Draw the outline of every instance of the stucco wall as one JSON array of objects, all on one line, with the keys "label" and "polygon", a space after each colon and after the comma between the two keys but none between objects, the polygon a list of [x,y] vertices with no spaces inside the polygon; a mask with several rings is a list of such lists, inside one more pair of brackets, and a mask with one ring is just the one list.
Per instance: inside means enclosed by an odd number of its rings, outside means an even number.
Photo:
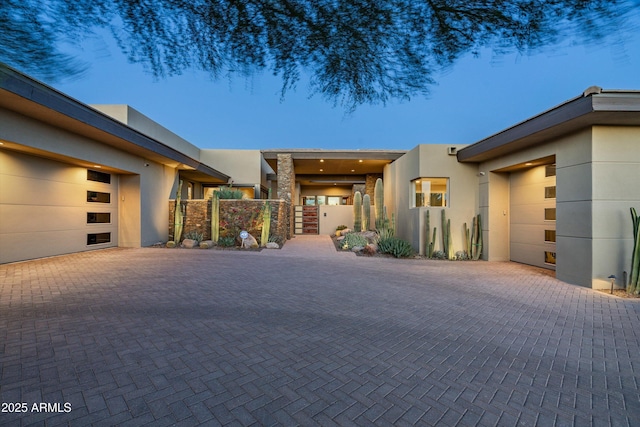
[{"label": "stucco wall", "polygon": [[200,149],[194,145],[138,111],[129,105],[123,104],[96,104],[90,106],[140,132],[169,146],[197,160],[200,154]]},{"label": "stucco wall", "polygon": [[591,183],[593,196],[591,209],[592,221],[591,227],[592,243],[592,271],[594,288],[605,288],[611,286],[607,276],[614,274],[618,277],[618,283],[622,284],[622,271],[629,273],[633,246],[630,208],[634,207],[640,213],[640,128],[630,127],[595,126],[593,130]]},{"label": "stucco wall", "polygon": [[262,172],[262,153],[258,150],[217,150],[203,149],[200,153],[200,160],[211,167],[227,175],[231,176],[235,184],[245,184],[252,185],[261,184],[264,180]]},{"label": "stucco wall", "polygon": [[435,226],[437,230],[436,250],[442,249],[442,240],[441,213],[444,208],[427,207],[411,208],[411,181],[417,178],[449,178],[449,206],[444,209],[446,217],[451,220],[451,227],[454,252],[465,249],[463,229],[464,222],[470,227],[476,213],[477,199],[477,166],[458,163],[456,156],[448,155],[447,149],[452,145],[438,144],[426,144],[418,146],[386,167],[384,173],[385,203],[390,219],[393,212],[395,216],[397,235],[410,242],[416,251],[424,255],[426,241],[425,212],[430,211],[431,230]]}]

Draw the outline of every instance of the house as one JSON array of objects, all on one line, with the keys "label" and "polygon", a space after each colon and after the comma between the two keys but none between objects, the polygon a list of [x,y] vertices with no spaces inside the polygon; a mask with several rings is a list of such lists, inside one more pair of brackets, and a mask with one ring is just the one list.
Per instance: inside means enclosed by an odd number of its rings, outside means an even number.
[{"label": "house", "polygon": [[493,261],[516,261],[553,270],[560,280],[591,288],[609,287],[608,275],[622,277],[630,261],[633,244],[629,207],[640,208],[640,92],[590,88],[579,96],[501,132],[470,145],[424,144],[409,150],[201,150],[127,105],[85,105],[6,66],[0,66],[0,263],[115,246],[144,246],[168,239],[168,200],[174,197],[179,181],[184,181],[183,199],[206,199],[217,187],[231,185],[242,190],[247,198],[276,198],[289,203],[289,236],[302,233],[331,234],[338,225],[353,226],[353,196],[356,191],[372,196],[376,178],[384,178],[384,206],[396,225],[397,234],[423,254],[427,237],[426,212],[431,216],[431,228],[441,229],[442,212],[450,222],[454,250],[465,249],[464,227],[479,213],[482,219],[483,241],[482,259]]}]

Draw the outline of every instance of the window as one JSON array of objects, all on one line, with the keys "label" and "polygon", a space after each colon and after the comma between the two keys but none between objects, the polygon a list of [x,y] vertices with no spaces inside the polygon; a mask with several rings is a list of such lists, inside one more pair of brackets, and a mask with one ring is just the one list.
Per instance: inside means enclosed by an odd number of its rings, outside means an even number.
[{"label": "window", "polygon": [[544,212],[545,218],[545,220],[550,221],[555,221],[556,219],[556,208],[545,208],[545,214]]},{"label": "window", "polygon": [[111,241],[110,237],[111,233],[109,232],[105,232],[107,233],[92,233],[87,235],[87,245],[92,245],[99,244],[108,243]]},{"label": "window", "polygon": [[411,186],[412,197],[411,198],[411,207],[446,207],[449,205],[448,198],[448,178],[420,178],[412,181]]},{"label": "window", "polygon": [[554,164],[550,165],[546,165],[545,168],[545,177],[557,176],[556,175],[556,165]]},{"label": "window", "polygon": [[556,186],[548,186],[550,187],[545,187],[545,199],[555,199],[556,197]]},{"label": "window", "polygon": [[87,170],[87,180],[92,181],[105,183],[110,184],[111,182],[111,175],[107,173],[97,171],[93,170]]},{"label": "window", "polygon": [[545,256],[545,264],[549,264],[556,265],[556,253],[554,252],[546,251],[544,252]]},{"label": "window", "polygon": [[550,243],[552,243],[556,242],[556,230],[545,230],[545,242]]},{"label": "window", "polygon": [[87,191],[87,202],[96,203],[110,203],[110,193],[99,192],[93,191]]},{"label": "window", "polygon": [[88,224],[95,223],[109,223],[111,222],[110,218],[111,214],[109,213],[104,213],[88,212],[87,215],[87,222]]},{"label": "window", "polygon": [[327,196],[327,205],[333,206],[342,204],[341,203],[343,198],[342,196]]}]

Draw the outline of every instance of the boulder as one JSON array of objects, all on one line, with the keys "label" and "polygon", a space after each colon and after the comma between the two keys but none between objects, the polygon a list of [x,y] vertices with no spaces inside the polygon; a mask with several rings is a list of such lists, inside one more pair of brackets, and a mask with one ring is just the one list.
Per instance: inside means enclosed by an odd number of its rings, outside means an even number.
[{"label": "boulder", "polygon": [[199,244],[197,240],[189,239],[184,239],[182,242],[182,247],[190,249],[200,245]]},{"label": "boulder", "polygon": [[280,247],[278,243],[274,242],[269,242],[266,244],[266,248],[269,249],[279,249]]},{"label": "boulder", "polygon": [[341,241],[345,239],[345,236],[340,236],[335,240],[340,241]]},{"label": "boulder", "polygon": [[204,249],[208,249],[213,247],[214,246],[214,242],[211,240],[206,240],[201,242],[200,243],[200,248]]},{"label": "boulder", "polygon": [[176,245],[175,241],[169,241],[166,243],[166,247],[168,248],[172,248],[176,247]]},{"label": "boulder", "polygon": [[249,234],[248,233],[248,237],[243,241],[239,237],[239,239],[241,243],[241,248],[257,248],[259,247],[257,241],[253,235]]},{"label": "boulder", "polygon": [[362,246],[355,246],[351,248],[351,251],[354,252],[360,252],[364,250],[364,247]]}]

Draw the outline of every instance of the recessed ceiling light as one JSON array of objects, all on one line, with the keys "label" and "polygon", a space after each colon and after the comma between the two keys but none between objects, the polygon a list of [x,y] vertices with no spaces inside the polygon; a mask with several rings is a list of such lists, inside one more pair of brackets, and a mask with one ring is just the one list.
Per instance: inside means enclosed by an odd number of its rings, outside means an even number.
[{"label": "recessed ceiling light", "polygon": [[360,158],[359,163],[362,163],[364,161],[361,159]]},{"label": "recessed ceiling light", "polygon": [[323,169],[320,169],[320,172],[323,172]]},{"label": "recessed ceiling light", "polygon": [[93,165],[94,168],[100,168],[103,166],[97,165]]},{"label": "recessed ceiling light", "polygon": [[353,170],[352,168],[351,172],[355,172],[354,168]]},{"label": "recessed ceiling light", "polygon": [[528,162],[524,164],[527,166],[530,166],[534,164],[530,162]]},{"label": "recessed ceiling light", "polygon": [[324,159],[320,159],[320,162],[324,162]]}]

